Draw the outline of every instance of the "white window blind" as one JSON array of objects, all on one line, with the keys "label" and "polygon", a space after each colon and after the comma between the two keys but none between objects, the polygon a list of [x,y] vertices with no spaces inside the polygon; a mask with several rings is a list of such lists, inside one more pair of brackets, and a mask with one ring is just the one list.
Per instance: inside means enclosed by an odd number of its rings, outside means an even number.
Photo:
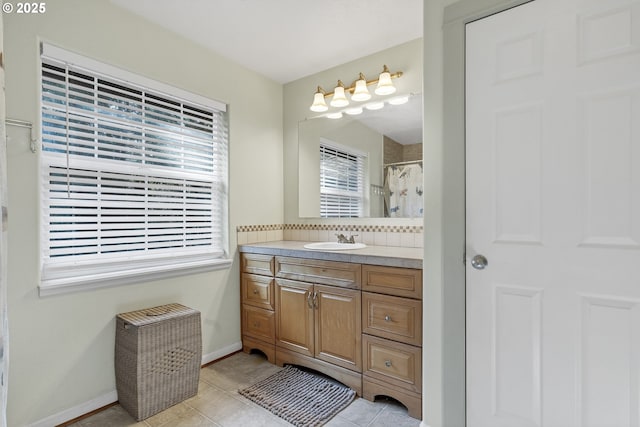
[{"label": "white window blind", "polygon": [[41,287],[104,279],[206,265],[226,256],[226,231],[228,132],[225,111],[165,93],[90,69],[61,58],[46,55],[46,49],[42,59],[42,124],[42,251],[43,267]]},{"label": "white window blind", "polygon": [[366,155],[358,153],[324,143],[320,143],[320,215],[325,218],[336,217],[361,217],[364,207],[364,174]]}]

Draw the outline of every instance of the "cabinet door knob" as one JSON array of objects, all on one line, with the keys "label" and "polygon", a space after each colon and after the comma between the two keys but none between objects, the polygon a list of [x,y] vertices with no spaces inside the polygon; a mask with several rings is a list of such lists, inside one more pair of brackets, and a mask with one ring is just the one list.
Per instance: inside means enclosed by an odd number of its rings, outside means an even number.
[{"label": "cabinet door knob", "polygon": [[392,365],[392,361],[390,360],[385,360],[384,364],[385,364],[386,367],[391,367]]},{"label": "cabinet door knob", "polygon": [[312,293],[310,290],[307,294],[307,303],[309,308],[312,309],[314,308],[313,301],[312,302],[313,297]]},{"label": "cabinet door knob", "polygon": [[259,291],[257,291],[259,290],[254,288],[253,290],[253,294],[258,294]]},{"label": "cabinet door knob", "polygon": [[385,315],[384,319],[386,322],[390,322],[392,320],[390,315]]}]

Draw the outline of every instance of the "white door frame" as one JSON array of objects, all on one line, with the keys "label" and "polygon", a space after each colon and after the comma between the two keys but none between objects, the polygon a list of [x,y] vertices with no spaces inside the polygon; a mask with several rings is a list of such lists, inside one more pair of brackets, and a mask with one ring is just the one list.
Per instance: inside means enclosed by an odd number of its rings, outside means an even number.
[{"label": "white door frame", "polygon": [[[426,359],[423,371],[436,370],[440,373],[431,377],[425,372],[425,390],[439,389],[440,393],[423,395],[423,414],[435,409],[440,412],[439,421],[442,426],[464,426],[466,421],[465,325],[466,309],[465,269],[463,262],[465,243],[465,80],[465,24],[531,1],[532,0],[460,0],[444,9],[443,30],[443,134],[439,142],[424,144],[425,169],[429,167],[429,161],[434,162],[434,167],[442,171],[440,185],[430,196],[441,203],[425,203],[425,239],[440,238],[440,244],[437,248],[429,247],[425,252],[425,268],[429,269],[429,264],[438,262],[441,273],[440,280],[429,280],[425,274],[426,294],[440,295],[439,307],[441,327],[438,331],[425,333],[422,347],[440,349],[440,357],[434,361]],[[429,417],[425,416],[424,425],[428,425]]]}]

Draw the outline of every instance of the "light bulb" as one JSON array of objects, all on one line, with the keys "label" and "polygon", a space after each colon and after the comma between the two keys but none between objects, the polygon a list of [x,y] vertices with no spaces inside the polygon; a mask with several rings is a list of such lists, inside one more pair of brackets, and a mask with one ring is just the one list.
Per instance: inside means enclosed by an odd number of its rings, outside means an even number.
[{"label": "light bulb", "polygon": [[310,110],[316,112],[323,112],[328,110],[328,107],[325,101],[324,95],[322,90],[319,86],[317,91],[314,95],[314,99],[312,105],[310,106]]},{"label": "light bulb", "polygon": [[371,95],[367,88],[367,83],[364,75],[360,72],[359,78],[356,82],[354,91],[351,97],[352,100],[360,102],[361,101],[366,101],[370,99]]},{"label": "light bulb", "polygon": [[344,86],[342,82],[338,79],[338,84],[335,88],[333,97],[330,103],[331,107],[344,107],[350,104],[345,95]]},{"label": "light bulb", "polygon": [[345,113],[349,115],[357,115],[362,113],[363,111],[362,107],[352,107],[354,108],[349,108],[345,110]]},{"label": "light bulb", "polygon": [[407,103],[409,99],[409,96],[407,95],[403,95],[405,96],[399,96],[392,98],[388,100],[388,103],[392,105],[401,105]]},{"label": "light bulb", "polygon": [[369,110],[378,110],[383,108],[384,106],[384,102],[380,102],[382,101],[378,102],[372,102],[368,104],[365,105],[365,108]]},{"label": "light bulb", "polygon": [[396,89],[392,82],[391,76],[389,71],[386,65],[383,66],[383,72],[379,75],[379,79],[378,84],[374,92],[378,95],[389,95],[395,93]]}]

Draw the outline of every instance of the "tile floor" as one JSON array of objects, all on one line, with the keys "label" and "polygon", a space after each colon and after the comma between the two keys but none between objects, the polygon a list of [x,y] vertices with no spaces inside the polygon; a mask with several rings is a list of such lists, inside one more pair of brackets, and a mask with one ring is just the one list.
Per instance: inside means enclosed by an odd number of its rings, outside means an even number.
[{"label": "tile floor", "polygon": [[[253,427],[292,426],[290,424],[238,394],[237,390],[269,376],[281,368],[267,362],[263,356],[255,354],[250,355],[240,352],[206,367],[201,371],[198,395],[140,422],[136,422],[121,406],[116,405],[73,424],[72,427],[119,427],[123,426],[144,427]],[[326,427],[375,427],[416,427],[420,425],[420,421],[408,416],[405,408],[393,400],[371,402],[357,397],[353,403],[328,422]]]}]

